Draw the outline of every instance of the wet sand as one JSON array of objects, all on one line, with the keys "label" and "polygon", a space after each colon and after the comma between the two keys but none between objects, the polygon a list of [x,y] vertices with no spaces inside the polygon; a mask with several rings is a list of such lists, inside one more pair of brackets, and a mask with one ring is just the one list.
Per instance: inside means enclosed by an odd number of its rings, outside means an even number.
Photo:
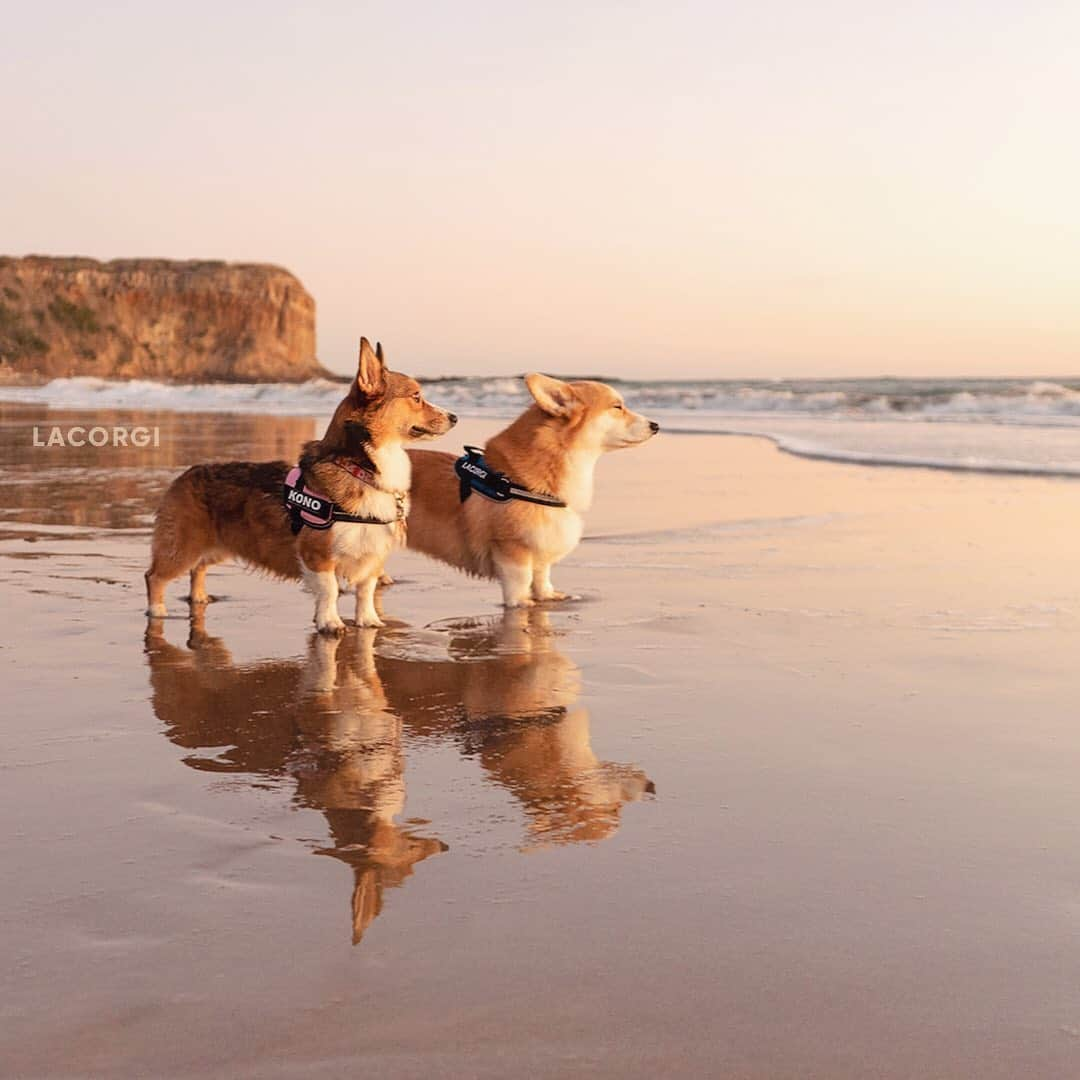
[{"label": "wet sand", "polygon": [[[1075,482],[835,465],[790,458],[760,439],[671,435],[603,460],[586,541],[555,575],[581,602],[502,616],[495,588],[406,553],[396,555],[382,605],[392,625],[328,643],[309,633],[311,601],[299,590],[232,569],[212,570],[206,620],[188,623],[179,582],[169,591],[173,617],[148,626],[142,614],[148,514],[167,479],[199,457],[283,456],[313,430],[309,420],[164,415],[158,451],[32,450],[29,425],[78,419],[0,408],[0,596],[3,604],[2,945],[0,1059],[10,1076],[469,1076],[994,1077],[1072,1077],[1080,1073],[1080,765],[1075,656],[1080,645],[1080,489]],[[481,440],[494,425],[467,421],[449,445]]]}]

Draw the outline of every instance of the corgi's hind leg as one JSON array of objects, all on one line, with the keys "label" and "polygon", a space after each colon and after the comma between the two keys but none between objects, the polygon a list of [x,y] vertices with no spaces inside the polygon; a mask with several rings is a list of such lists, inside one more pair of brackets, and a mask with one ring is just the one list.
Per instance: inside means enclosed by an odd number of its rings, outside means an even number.
[{"label": "corgi's hind leg", "polygon": [[165,588],[171,578],[165,576],[159,571],[156,561],[146,572],[144,576],[147,589],[147,604],[146,615],[152,618],[163,618],[167,613],[165,602]]},{"label": "corgi's hind leg", "polygon": [[190,572],[190,592],[188,600],[192,608],[205,605],[209,602],[209,597],[206,591],[206,572],[209,564],[201,560]]},{"label": "corgi's hind leg", "polygon": [[496,547],[493,553],[494,568],[502,589],[504,607],[511,608],[528,607],[534,604],[531,594],[533,571],[532,554],[525,548],[518,545]]},{"label": "corgi's hind leg", "polygon": [[147,614],[152,617],[162,617],[166,615],[165,590],[169,582],[191,570],[193,593],[196,585],[196,567],[214,553],[214,529],[205,507],[193,493],[190,471],[174,481],[165,495],[156,517],[151,545],[151,565],[145,575],[147,590]]},{"label": "corgi's hind leg", "polygon": [[169,583],[191,569],[194,589],[195,566],[199,563],[202,552],[197,549],[174,548],[170,550],[155,543],[152,553],[152,564],[145,574],[147,589],[147,615],[153,617],[162,617],[166,616],[165,589]]},{"label": "corgi's hind leg", "polygon": [[206,589],[206,573],[209,567],[217,565],[224,560],[220,556],[204,555],[190,571],[190,591],[187,600],[193,608],[200,605],[206,605],[216,598],[209,595]]}]

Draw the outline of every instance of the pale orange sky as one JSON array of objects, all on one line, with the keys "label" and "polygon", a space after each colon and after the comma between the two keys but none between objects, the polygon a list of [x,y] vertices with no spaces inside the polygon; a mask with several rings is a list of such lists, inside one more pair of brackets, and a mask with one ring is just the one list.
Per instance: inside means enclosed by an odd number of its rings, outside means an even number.
[{"label": "pale orange sky", "polygon": [[386,343],[392,363],[418,373],[509,373],[534,368],[633,375],[1080,374],[1080,148],[1074,125],[1080,98],[1080,7],[1071,3],[753,4],[348,4],[24,5],[6,12],[0,76],[6,147],[0,178],[0,245],[5,253],[196,257],[280,263],[295,272],[318,300],[320,358],[334,369],[349,368],[361,332]]}]

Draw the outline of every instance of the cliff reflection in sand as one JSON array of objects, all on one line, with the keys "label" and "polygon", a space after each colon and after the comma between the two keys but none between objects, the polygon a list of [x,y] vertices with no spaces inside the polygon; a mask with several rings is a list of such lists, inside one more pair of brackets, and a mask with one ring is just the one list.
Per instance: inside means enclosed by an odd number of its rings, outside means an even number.
[{"label": "cliff reflection in sand", "polygon": [[406,802],[404,743],[411,739],[451,740],[464,756],[476,756],[487,774],[514,795],[527,814],[528,846],[604,839],[617,829],[622,805],[654,790],[644,773],[636,767],[597,760],[590,747],[588,711],[577,705],[581,677],[575,664],[559,650],[545,611],[511,612],[500,618],[443,623],[424,633],[445,643],[446,659],[411,658],[413,635],[406,631],[351,630],[341,639],[312,634],[306,658],[236,664],[222,640],[205,634],[201,616],[193,618],[186,648],[166,641],[163,620],[151,620],[146,637],[153,707],[170,741],[193,750],[214,748],[213,755],[186,757],[185,763],[198,770],[248,775],[255,786],[277,776],[294,779],[296,805],[321,811],[326,816],[331,844],[315,850],[341,859],[353,868],[352,935],[355,944],[382,909],[384,890],[403,884],[416,864],[448,847],[395,822]]},{"label": "cliff reflection in sand", "polygon": [[[296,447],[313,437],[316,425],[312,419],[258,415],[235,415],[138,410],[60,409],[0,403],[0,458],[6,466],[0,474],[0,534],[7,523],[116,529],[149,528],[166,486],[190,463],[206,460],[295,460]],[[107,429],[142,427],[157,432],[157,445],[35,446],[34,429],[47,433],[55,427],[66,433],[74,427]]]}]

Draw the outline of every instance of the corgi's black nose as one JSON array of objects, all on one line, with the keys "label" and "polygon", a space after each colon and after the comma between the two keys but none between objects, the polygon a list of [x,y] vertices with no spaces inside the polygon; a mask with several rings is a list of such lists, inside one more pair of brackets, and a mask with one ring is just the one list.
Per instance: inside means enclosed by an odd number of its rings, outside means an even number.
[{"label": "corgi's black nose", "polygon": [[458,419],[457,415],[449,412],[447,414],[451,427],[457,423]]},{"label": "corgi's black nose", "polygon": [[649,427],[653,434],[657,433],[660,429],[659,423],[655,421],[650,421]]}]

